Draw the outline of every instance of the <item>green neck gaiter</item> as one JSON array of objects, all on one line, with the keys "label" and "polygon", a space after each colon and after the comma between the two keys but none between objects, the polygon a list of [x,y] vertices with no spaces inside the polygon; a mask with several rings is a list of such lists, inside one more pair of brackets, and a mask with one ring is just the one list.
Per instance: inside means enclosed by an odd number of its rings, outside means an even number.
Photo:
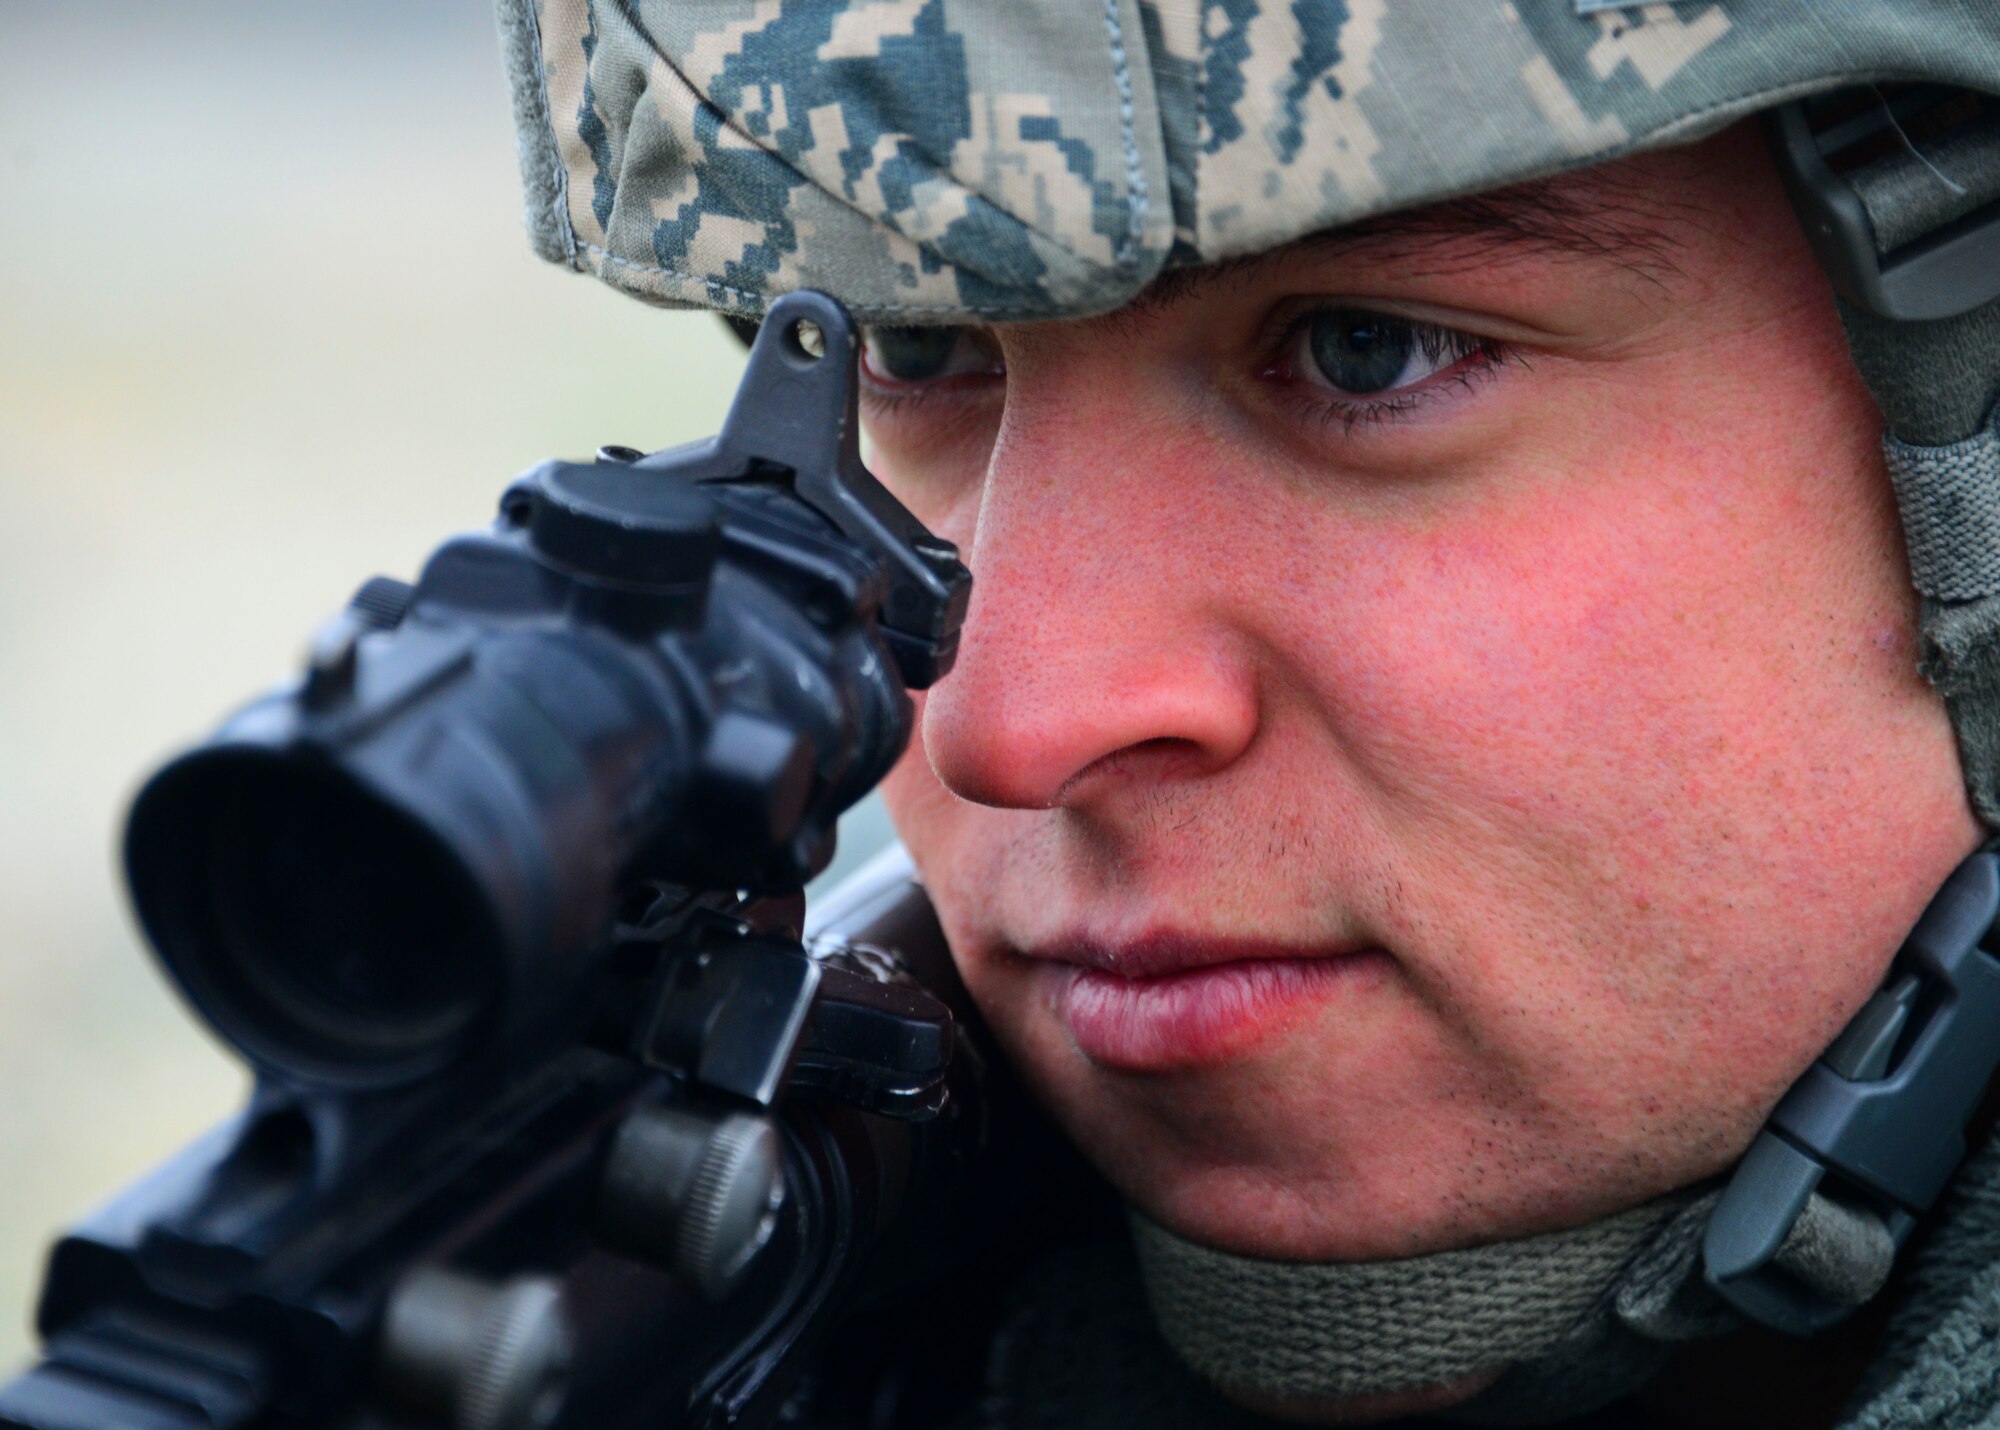
[{"label": "green neck gaiter", "polygon": [[1676,1342],[1730,1330],[1737,1322],[1700,1279],[1700,1237],[1716,1197],[1682,1192],[1582,1227],[1488,1245],[1387,1261],[1324,1264],[1272,1261],[1226,1253],[1181,1238],[1134,1212],[1130,1220],[1146,1294],[1164,1341],[1198,1374],[1230,1395],[1313,1402],[1421,1389],[1501,1370],[1497,1383],[1451,1414],[1476,1423],[1524,1423],[1583,1413],[1629,1392],[1651,1375]]}]

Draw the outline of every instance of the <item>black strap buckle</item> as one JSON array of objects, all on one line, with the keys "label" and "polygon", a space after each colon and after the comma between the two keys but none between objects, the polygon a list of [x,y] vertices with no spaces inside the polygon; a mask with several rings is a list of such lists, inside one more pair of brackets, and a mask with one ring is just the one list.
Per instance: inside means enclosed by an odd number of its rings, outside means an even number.
[{"label": "black strap buckle", "polygon": [[1779,106],[1767,116],[1772,152],[1809,241],[1836,290],[1851,303],[1892,320],[1938,320],[1967,312],[2000,296],[2000,201],[1990,202],[1880,253],[1875,221],[1855,184],[1833,166],[1891,138],[1901,150],[1910,146],[1898,131],[1906,121],[1954,94],[1939,86],[1908,86],[1888,97],[1874,93],[1859,110],[1832,123],[1817,123],[1829,106],[1841,104],[1841,96],[1820,97]]},{"label": "black strap buckle", "polygon": [[1885,984],[1779,1103],[1722,1195],[1706,1233],[1703,1251],[1707,1282],[1744,1315],[1774,1329],[1804,1336],[1832,1325],[1854,1308],[1827,1300],[1776,1265],[1778,1253],[1816,1190],[1879,1215],[1899,1248],[1966,1156],[1966,1129],[2000,1063],[2000,960],[1981,946],[2000,913],[2000,857],[1984,849],[1967,859],[1947,880],[1910,933]]}]

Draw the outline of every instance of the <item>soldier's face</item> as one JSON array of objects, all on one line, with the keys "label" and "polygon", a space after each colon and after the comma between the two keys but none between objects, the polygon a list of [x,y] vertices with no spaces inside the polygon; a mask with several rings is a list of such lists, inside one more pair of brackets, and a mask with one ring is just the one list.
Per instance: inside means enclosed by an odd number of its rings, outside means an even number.
[{"label": "soldier's face", "polygon": [[875,334],[866,417],[876,469],[928,523],[963,546],[977,582],[956,670],[923,701],[920,738],[887,790],[970,987],[1009,1051],[1075,1141],[1140,1209],[1182,1233],[1232,1250],[1317,1260],[1394,1256],[1579,1222],[1721,1170],[1872,987],[1936,884],[1977,841],[1942,708],[1914,671],[1913,612],[1870,400],[1853,375],[1826,291],[1752,136],[1740,134],[1175,281],[1111,318],[945,335]]}]

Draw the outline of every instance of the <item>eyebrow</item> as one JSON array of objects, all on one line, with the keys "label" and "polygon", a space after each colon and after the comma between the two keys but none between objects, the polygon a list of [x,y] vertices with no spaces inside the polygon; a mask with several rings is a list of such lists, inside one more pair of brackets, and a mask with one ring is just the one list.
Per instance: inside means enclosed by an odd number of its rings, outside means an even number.
[{"label": "eyebrow", "polygon": [[1511,258],[1540,255],[1607,262],[1656,284],[1679,272],[1673,257],[1680,244],[1672,229],[1689,221],[1687,208],[1640,193],[1636,187],[1600,176],[1567,175],[1367,219],[1312,233],[1266,252],[1165,271],[1121,312],[1137,314],[1167,308],[1225,281],[1246,280],[1300,257],[1320,259],[1393,252],[1410,277],[1450,276]]}]

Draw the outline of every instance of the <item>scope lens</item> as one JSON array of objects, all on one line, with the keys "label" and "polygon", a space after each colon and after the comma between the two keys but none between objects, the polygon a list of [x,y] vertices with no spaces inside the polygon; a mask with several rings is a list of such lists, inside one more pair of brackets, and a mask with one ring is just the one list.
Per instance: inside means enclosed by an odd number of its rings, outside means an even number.
[{"label": "scope lens", "polygon": [[491,916],[473,878],[446,845],[410,814],[395,808],[335,765],[302,757],[239,749],[200,752],[167,769],[140,795],[127,839],[134,900],[163,960],[217,1030],[253,1059],[307,1080],[355,1084],[390,1083],[432,1071],[455,1056],[493,1003],[502,959]]}]

